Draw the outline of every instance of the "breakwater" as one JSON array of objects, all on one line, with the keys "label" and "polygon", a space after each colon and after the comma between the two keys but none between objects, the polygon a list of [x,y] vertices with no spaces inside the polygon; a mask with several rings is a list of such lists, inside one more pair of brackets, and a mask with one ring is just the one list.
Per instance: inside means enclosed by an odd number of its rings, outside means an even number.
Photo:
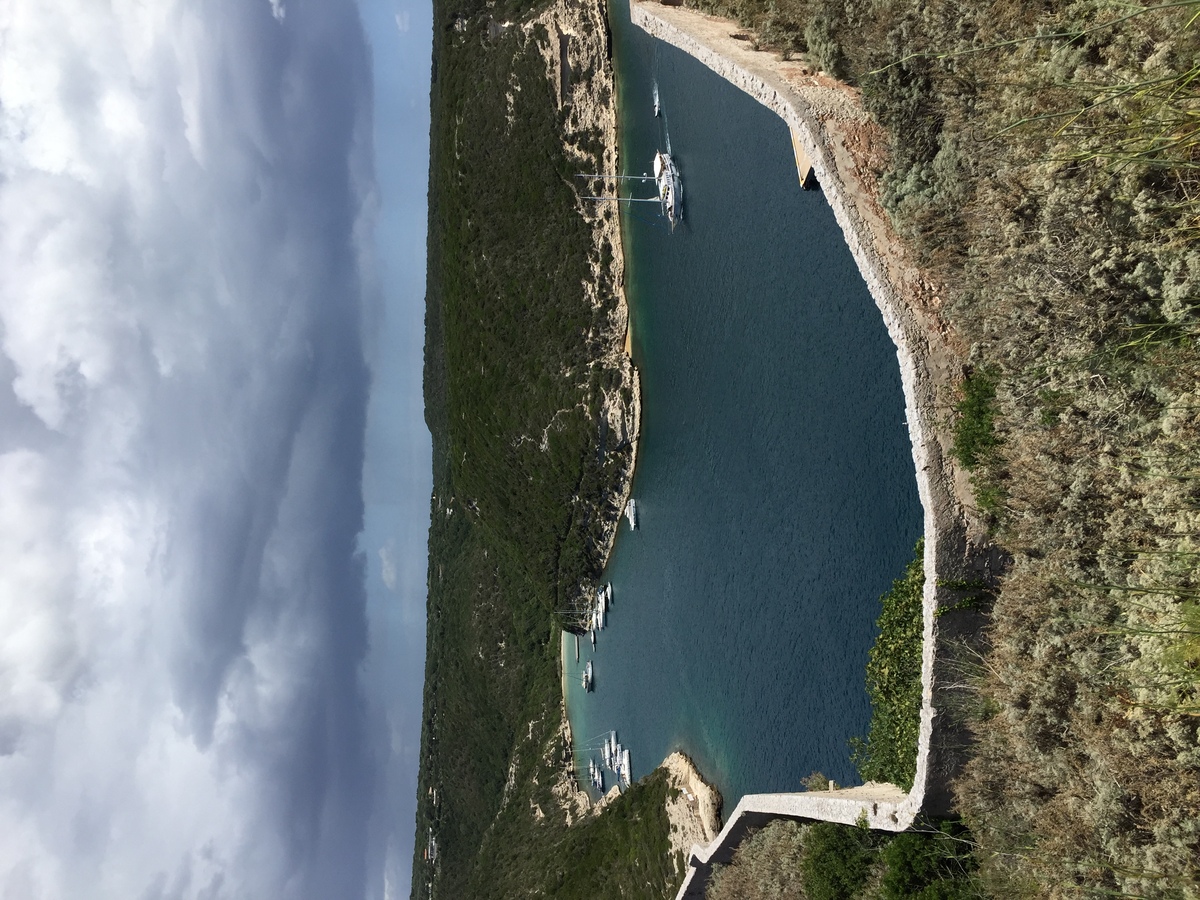
[{"label": "breakwater", "polygon": [[631,0],[631,21],[652,35],[683,50],[779,115],[791,132],[799,170],[810,164],[896,348],[925,533],[923,693],[917,769],[912,791],[905,792],[893,785],[871,784],[839,791],[744,795],[715,841],[692,849],[691,868],[678,896],[699,896],[712,863],[727,862],[748,829],[776,817],[785,816],[853,824],[864,819],[871,827],[895,832],[909,827],[919,813],[944,813],[950,806],[949,781],[957,763],[962,734],[939,713],[946,654],[937,651],[975,624],[959,616],[939,617],[938,610],[953,606],[960,597],[942,582],[986,575],[986,555],[969,518],[969,487],[949,455],[948,436],[940,432],[938,398],[947,398],[960,371],[958,355],[937,314],[938,292],[907,261],[880,205],[864,151],[872,136],[872,126],[852,90],[796,63],[784,63],[736,38],[736,24],[685,9]]}]

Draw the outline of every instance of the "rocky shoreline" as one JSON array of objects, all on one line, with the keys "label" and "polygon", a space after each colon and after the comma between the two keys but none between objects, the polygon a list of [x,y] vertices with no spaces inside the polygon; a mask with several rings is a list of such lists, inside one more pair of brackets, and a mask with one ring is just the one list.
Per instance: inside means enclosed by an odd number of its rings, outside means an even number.
[{"label": "rocky shoreline", "polygon": [[[591,161],[576,142],[578,135],[598,134],[604,147],[600,172],[619,172],[614,79],[605,37],[607,33],[606,6],[601,3],[576,3],[558,0],[534,21],[545,27],[550,40],[539,45],[547,65],[548,78],[567,110],[564,151],[581,162]],[[592,279],[582,287],[596,310],[604,307],[610,298],[604,296],[602,285],[612,285],[616,303],[600,342],[608,349],[597,363],[620,374],[615,384],[605,392],[601,412],[616,443],[629,445],[629,461],[614,492],[616,503],[609,506],[604,561],[611,555],[623,509],[630,496],[636,460],[641,410],[640,382],[631,357],[631,332],[624,278],[625,266],[618,211],[615,205],[580,203],[580,215],[593,227]],[[711,842],[721,829],[721,795],[701,775],[687,755],[675,751],[660,765],[667,773],[671,796],[665,806],[670,826],[671,853],[687,858],[693,844]],[[596,803],[579,786],[572,772],[572,733],[566,711],[566,641],[560,659],[563,699],[559,737],[566,762],[553,791],[570,825],[586,815],[598,815],[620,791],[615,787]],[[586,79],[571,79],[574,72],[587,73]]]},{"label": "rocky shoreline", "polygon": [[[598,172],[619,172],[615,81],[607,41],[607,9],[605,3],[557,0],[526,26],[527,31],[538,25],[544,26],[548,40],[537,43],[547,67],[547,77],[566,113],[563,142],[565,155],[589,169],[597,163],[586,148],[590,137],[597,137],[603,148]],[[591,277],[582,285],[585,296],[597,312],[613,305],[601,334],[591,336],[605,349],[600,357],[590,362],[618,375],[611,386],[603,391],[600,412],[614,445],[628,448],[627,462],[602,514],[605,522],[604,565],[611,555],[623,511],[630,496],[637,454],[641,407],[640,379],[632,361],[629,306],[625,293],[625,264],[617,205],[579,201],[579,215],[592,227]],[[599,814],[617,788],[596,803],[579,786],[568,761],[553,789],[570,825],[586,814]],[[571,760],[571,730],[566,711],[565,642],[560,660],[562,699],[559,739],[565,749],[565,760]]]},{"label": "rocky shoreline", "polygon": [[[607,9],[605,3],[557,0],[528,25],[542,24],[549,38],[539,46],[547,66],[548,78],[565,112],[563,145],[566,155],[589,169],[597,163],[587,147],[595,137],[603,147],[598,170],[615,175],[619,170],[615,81],[608,47]],[[594,310],[603,310],[615,300],[602,332],[591,337],[604,349],[601,357],[588,362],[618,375],[612,386],[602,391],[600,416],[605,420],[613,445],[628,448],[628,462],[603,513],[607,527],[603,556],[605,564],[611,554],[621,516],[630,493],[636,461],[641,409],[640,379],[632,362],[629,306],[625,293],[625,263],[617,205],[580,201],[578,213],[592,227],[591,277],[581,285]]]},{"label": "rocky shoreline", "polygon": [[719,792],[704,780],[690,758],[684,753],[677,751],[668,756],[661,767],[667,771],[668,784],[677,794],[673,797],[669,796],[666,807],[670,828],[669,837],[672,855],[680,853],[686,861],[694,845],[707,845],[716,838],[721,829],[721,811],[723,800]]}]

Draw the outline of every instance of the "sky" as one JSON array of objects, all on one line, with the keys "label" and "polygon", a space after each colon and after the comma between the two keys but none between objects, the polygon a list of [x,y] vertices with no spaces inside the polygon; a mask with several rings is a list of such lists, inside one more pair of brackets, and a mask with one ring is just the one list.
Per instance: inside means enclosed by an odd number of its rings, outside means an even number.
[{"label": "sky", "polygon": [[0,5],[0,899],[392,898],[408,894],[424,648],[425,552],[431,469],[420,394],[427,164],[430,10],[414,0],[8,0]]}]

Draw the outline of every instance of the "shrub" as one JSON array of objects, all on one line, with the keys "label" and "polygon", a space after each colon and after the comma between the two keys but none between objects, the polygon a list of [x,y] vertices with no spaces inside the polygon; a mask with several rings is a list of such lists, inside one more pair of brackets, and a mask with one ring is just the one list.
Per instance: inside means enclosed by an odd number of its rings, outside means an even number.
[{"label": "shrub", "polygon": [[910,832],[899,834],[884,847],[881,853],[884,870],[880,890],[880,900],[907,900],[912,897],[927,900],[953,900],[975,896],[975,891],[970,881],[965,877],[974,867],[968,843],[954,840],[963,830],[944,823],[937,834]]},{"label": "shrub", "polygon": [[791,820],[777,820],[747,839],[737,851],[731,864],[716,869],[707,887],[705,900],[805,900],[800,874],[805,835],[809,827]]},{"label": "shrub", "polygon": [[968,469],[973,469],[991,454],[999,443],[994,429],[997,377],[993,370],[981,369],[969,375],[962,384],[963,395],[956,408],[957,416],[954,433],[954,454],[958,461]]},{"label": "shrub", "polygon": [[901,578],[894,581],[891,590],[881,597],[882,610],[877,623],[879,634],[869,653],[866,681],[872,707],[872,715],[867,740],[852,740],[853,758],[862,778],[869,781],[888,781],[909,790],[914,779],[920,722],[923,625],[923,542],[921,538],[914,548],[914,558]]},{"label": "shrub", "polygon": [[801,867],[804,896],[809,900],[849,900],[860,897],[871,873],[873,857],[873,838],[871,831],[823,822],[812,825],[806,833],[803,859]]}]

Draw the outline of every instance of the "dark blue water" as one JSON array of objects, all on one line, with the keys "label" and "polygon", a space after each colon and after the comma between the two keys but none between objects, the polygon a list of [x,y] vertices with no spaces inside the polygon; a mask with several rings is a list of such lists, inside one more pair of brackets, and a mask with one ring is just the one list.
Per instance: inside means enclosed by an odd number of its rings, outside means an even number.
[{"label": "dark blue water", "polygon": [[[637,533],[623,526],[606,576],[614,585],[614,606],[594,658],[585,640],[578,666],[570,643],[568,706],[578,752],[611,728],[630,749],[635,778],[650,772],[674,748],[686,751],[732,807],[744,793],[799,789],[801,778],[817,769],[845,784],[856,782],[847,740],[865,733],[870,715],[863,674],[881,594],[904,569],[922,526],[895,349],[821,192],[800,190],[789,133],[778,117],[686,55],[630,26],[625,2],[612,3],[625,171],[640,174],[668,139],[684,182],[685,220],[672,234],[646,205],[631,205],[623,223],[635,361],[642,377],[643,423],[634,489],[641,515]],[[597,689],[584,697],[577,672],[593,658]],[[658,81],[663,118],[653,118],[652,83]]]}]

